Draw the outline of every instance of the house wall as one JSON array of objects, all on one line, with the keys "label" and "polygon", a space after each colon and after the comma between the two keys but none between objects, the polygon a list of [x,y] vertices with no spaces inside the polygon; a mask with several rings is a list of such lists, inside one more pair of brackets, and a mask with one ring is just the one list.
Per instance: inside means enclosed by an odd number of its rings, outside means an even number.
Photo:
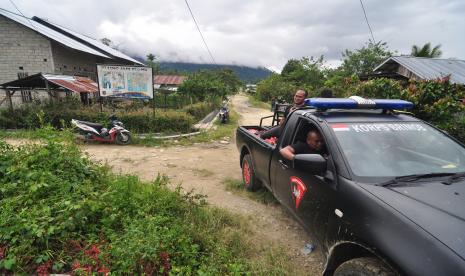
[{"label": "house wall", "polygon": [[[31,96],[32,100],[31,104],[44,103],[45,103],[50,100],[50,96],[48,95],[47,91],[43,90],[28,90],[31,91]],[[22,96],[21,91],[16,91],[12,97],[11,98],[13,106],[13,108],[17,108],[29,103],[25,103]],[[5,108],[9,108],[9,102],[6,98],[6,94],[4,89],[0,89],[0,108],[5,109]]]},{"label": "house wall", "polygon": [[17,79],[20,72],[27,73],[30,75],[40,72],[49,73],[53,72],[51,45],[50,41],[43,36],[28,28],[5,17],[0,14],[0,84]]},{"label": "house wall", "polygon": [[[0,84],[12,81],[18,79],[18,73],[25,73],[32,75],[41,72],[45,74],[56,74],[85,76],[97,81],[96,68],[96,64],[114,64],[118,63],[123,64],[133,64],[127,60],[112,59],[108,59],[72,49],[54,41],[33,30],[6,17],[0,15]],[[32,97],[42,102],[48,99],[49,95],[44,91],[33,92]],[[23,103],[20,91],[17,91],[12,98],[14,108],[21,106]],[[9,104],[8,100],[4,100],[6,96],[5,90],[0,89],[0,108],[7,108]],[[94,98],[96,95],[92,93],[91,97]]]},{"label": "house wall", "polygon": [[55,68],[54,74],[67,75],[75,75],[88,77],[95,81],[97,80],[96,71],[96,64],[108,62],[105,58],[96,56],[72,49],[55,42],[51,42],[52,46],[52,51],[54,60]]},{"label": "house wall", "polygon": [[[42,89],[37,89],[33,90],[28,90],[31,92],[31,96],[32,102],[24,102],[21,91],[16,91],[12,97],[11,96],[13,107],[14,109],[18,108],[27,104],[43,104],[47,103],[51,100],[55,101],[64,99],[67,95],[66,91],[51,91],[55,94],[54,98],[51,98],[47,91]],[[0,109],[4,109],[9,108],[9,102],[7,99],[4,101],[2,100],[6,98],[5,90],[0,89]],[[98,95],[97,93],[89,93],[89,98],[90,102],[95,102]],[[81,100],[80,93],[72,92],[68,92],[69,96],[75,97],[76,99]]]},{"label": "house wall", "polygon": [[423,79],[421,78],[405,67],[401,65],[399,65],[397,71],[397,73],[401,75],[406,77],[411,80],[420,81]]}]

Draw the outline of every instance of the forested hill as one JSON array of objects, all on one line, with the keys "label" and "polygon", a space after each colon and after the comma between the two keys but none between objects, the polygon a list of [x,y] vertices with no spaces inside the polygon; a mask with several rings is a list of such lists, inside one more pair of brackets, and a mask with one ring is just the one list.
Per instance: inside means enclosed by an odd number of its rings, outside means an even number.
[{"label": "forested hill", "polygon": [[270,75],[272,72],[266,68],[260,67],[255,68],[246,66],[232,65],[223,65],[201,64],[190,63],[172,62],[160,62],[160,66],[162,71],[172,73],[179,72],[177,73],[193,72],[204,69],[209,70],[224,68],[229,68],[233,70],[243,82],[248,83],[254,83],[263,79]]}]

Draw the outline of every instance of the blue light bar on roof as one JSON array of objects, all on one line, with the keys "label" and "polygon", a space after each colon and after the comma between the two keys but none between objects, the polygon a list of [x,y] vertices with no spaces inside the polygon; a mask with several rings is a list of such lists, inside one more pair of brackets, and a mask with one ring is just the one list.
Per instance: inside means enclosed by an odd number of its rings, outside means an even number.
[{"label": "blue light bar on roof", "polygon": [[357,96],[353,96],[349,98],[309,98],[305,100],[305,105],[308,106],[314,107],[318,109],[387,109],[391,110],[396,109],[410,109],[414,106],[412,102],[402,100],[394,99],[365,99]]}]

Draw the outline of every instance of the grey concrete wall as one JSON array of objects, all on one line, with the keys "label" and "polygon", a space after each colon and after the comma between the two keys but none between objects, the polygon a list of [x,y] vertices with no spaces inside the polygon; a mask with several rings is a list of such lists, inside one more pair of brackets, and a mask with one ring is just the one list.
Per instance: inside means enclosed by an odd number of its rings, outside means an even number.
[{"label": "grey concrete wall", "polygon": [[52,50],[54,61],[55,69],[54,73],[64,75],[72,75],[85,76],[90,78],[96,81],[96,63],[104,63],[105,58],[102,58],[66,47],[63,46],[56,42],[52,42]]},{"label": "grey concrete wall", "polygon": [[58,43],[52,41],[51,43],[52,47],[53,59],[55,67],[55,74],[68,75],[72,75],[83,76],[88,77],[97,82],[97,77],[96,64],[123,64],[132,65],[132,63],[123,60],[119,60],[109,59],[89,54],[68,48],[63,46]]},{"label": "grey concrete wall", "polygon": [[[0,15],[0,84],[18,79],[18,73],[25,73],[32,75],[40,72],[54,74],[85,76],[97,81],[96,68],[96,64],[113,64],[117,63],[132,64],[128,61],[108,59],[72,49],[50,39],[37,32],[10,19]],[[21,92],[17,91],[12,98],[13,104],[15,108],[23,104]],[[33,91],[33,97],[41,101],[48,99],[48,94],[44,91]],[[5,97],[5,91],[0,88],[0,108],[4,108],[8,107],[8,101],[2,101]],[[92,98],[96,97],[93,93]]]},{"label": "grey concrete wall", "polygon": [[30,75],[40,72],[48,73],[52,73],[53,71],[50,41],[43,36],[28,28],[5,17],[0,14],[0,84],[17,79],[18,72],[26,72]]}]

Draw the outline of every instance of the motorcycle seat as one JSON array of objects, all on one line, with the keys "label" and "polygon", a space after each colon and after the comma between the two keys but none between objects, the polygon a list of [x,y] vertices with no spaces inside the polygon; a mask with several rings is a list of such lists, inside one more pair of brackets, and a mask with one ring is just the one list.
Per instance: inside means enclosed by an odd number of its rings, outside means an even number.
[{"label": "motorcycle seat", "polygon": [[100,132],[100,131],[103,127],[103,125],[101,124],[95,123],[84,121],[75,120],[79,123],[84,124],[88,126],[92,127],[96,129]]}]

